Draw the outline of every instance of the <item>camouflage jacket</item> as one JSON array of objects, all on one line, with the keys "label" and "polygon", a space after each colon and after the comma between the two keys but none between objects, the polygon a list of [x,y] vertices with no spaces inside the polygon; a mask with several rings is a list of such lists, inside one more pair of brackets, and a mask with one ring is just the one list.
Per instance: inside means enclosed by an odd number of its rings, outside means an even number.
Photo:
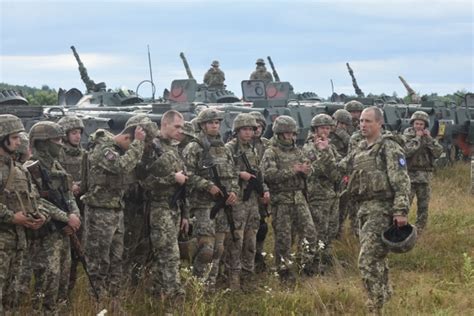
[{"label": "camouflage jacket", "polygon": [[271,73],[266,70],[266,67],[262,66],[264,67],[257,67],[255,71],[252,72],[250,76],[250,80],[262,80],[266,82],[273,82],[273,77]]},{"label": "camouflage jacket", "polygon": [[331,132],[329,137],[330,137],[331,144],[335,147],[338,153],[341,157],[345,157],[347,155],[348,151],[349,144],[351,136],[349,134],[345,129],[341,128],[337,128],[332,132]]},{"label": "camouflage jacket", "polygon": [[[302,149],[297,147],[295,144],[291,145],[284,145],[279,141],[276,135],[270,141],[270,145],[266,150],[262,159],[261,168],[266,182],[269,188],[272,198],[271,204],[280,203],[292,204],[301,203],[305,203],[304,192],[306,185],[306,181],[305,177],[294,172],[293,168],[295,164],[300,163],[307,162],[308,160]],[[311,177],[311,173],[307,177]]]},{"label": "camouflage jacket", "polygon": [[139,140],[134,140],[130,145],[128,150],[124,151],[115,143],[113,134],[105,130],[100,129],[90,136],[90,138],[94,145],[88,154],[87,163],[87,192],[80,198],[89,206],[101,208],[119,209],[123,207],[123,195],[128,186],[132,184],[134,180],[134,169],[140,160],[144,150],[144,142]]},{"label": "camouflage jacket", "polygon": [[316,148],[312,140],[311,140],[305,144],[303,148],[305,154],[311,162],[313,170],[312,175],[307,179],[308,187],[308,195],[310,201],[316,200],[329,199],[336,197],[337,187],[340,177],[336,161],[338,160],[338,154],[335,147],[331,143],[326,150],[320,150]]},{"label": "camouflage jacket", "polygon": [[404,148],[407,158],[408,172],[412,183],[429,183],[431,180],[435,165],[434,164],[435,160],[440,157],[443,151],[443,148],[438,141],[430,136],[422,136],[424,137],[417,136],[415,130],[411,127],[404,130],[405,144]]},{"label": "camouflage jacket", "polygon": [[254,138],[253,141],[253,145],[256,151],[260,161],[262,160],[265,150],[268,148],[270,143],[268,139],[264,137],[260,137],[258,138]]},{"label": "camouflage jacket", "polygon": [[80,147],[73,146],[66,142],[64,145],[63,150],[59,158],[59,162],[64,168],[72,177],[74,182],[80,182],[81,178],[81,174],[82,158],[85,152],[85,150]]},{"label": "camouflage jacket", "polygon": [[225,75],[223,71],[219,69],[215,69],[211,67],[206,73],[204,77],[203,82],[209,86],[209,87],[222,88],[223,88],[225,79]]},{"label": "camouflage jacket", "polygon": [[392,134],[383,134],[373,144],[369,145],[365,139],[361,141],[357,147],[349,155],[349,164],[352,170],[349,181],[348,188],[350,194],[356,201],[377,200],[386,200],[393,201],[393,207],[389,210],[384,210],[384,213],[389,215],[398,214],[408,214],[409,206],[410,180],[408,176],[405,157],[402,147],[396,141]]},{"label": "camouflage jacket", "polygon": [[186,167],[189,178],[189,183],[192,188],[191,195],[191,204],[203,207],[208,207],[212,204],[213,198],[208,191],[214,184],[208,167],[210,163],[215,163],[222,183],[226,188],[228,193],[233,192],[237,195],[240,189],[238,185],[238,176],[234,166],[234,162],[232,154],[229,149],[225,147],[219,137],[212,139],[201,132],[194,141],[187,145],[183,151],[183,158],[186,164]]}]

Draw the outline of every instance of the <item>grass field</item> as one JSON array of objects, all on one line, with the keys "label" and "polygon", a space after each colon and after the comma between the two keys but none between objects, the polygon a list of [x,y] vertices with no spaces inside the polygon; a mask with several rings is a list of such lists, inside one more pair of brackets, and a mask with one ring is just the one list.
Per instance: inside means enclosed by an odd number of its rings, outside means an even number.
[{"label": "grass field", "polygon": [[[428,227],[420,238],[414,250],[409,253],[400,255],[393,254],[389,255],[390,276],[394,290],[394,295],[383,311],[387,315],[474,315],[474,195],[470,195],[470,165],[460,163],[451,167],[440,170],[435,174]],[[182,273],[187,292],[183,315],[363,315],[367,313],[364,305],[366,298],[357,267],[358,242],[347,230],[341,239],[334,244],[337,261],[332,271],[321,277],[301,278],[293,290],[281,286],[274,272],[259,275],[256,280],[256,289],[249,293],[233,293],[223,290],[209,296],[204,293],[202,285],[190,276],[189,270],[183,268]],[[159,299],[150,297],[145,290],[149,285],[149,277],[140,287],[127,291],[122,300],[124,309],[131,315],[163,315],[163,309]],[[83,274],[75,291],[72,307],[72,315],[90,315],[98,313],[101,309],[95,309],[93,302],[87,295],[87,282]],[[266,249],[269,256],[273,252],[271,234]],[[411,208],[410,221],[414,223],[415,208]],[[267,263],[273,268],[273,261],[267,257]],[[25,314],[30,314],[28,308],[24,308]]]}]

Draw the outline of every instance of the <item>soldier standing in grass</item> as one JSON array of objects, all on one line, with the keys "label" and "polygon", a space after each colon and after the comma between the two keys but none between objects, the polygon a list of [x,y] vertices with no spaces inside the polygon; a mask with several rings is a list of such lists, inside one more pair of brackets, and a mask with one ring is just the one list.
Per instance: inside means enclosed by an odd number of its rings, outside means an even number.
[{"label": "soldier standing in grass", "polygon": [[358,263],[364,285],[369,297],[367,305],[370,312],[380,315],[384,304],[390,299],[392,292],[388,279],[387,255],[390,249],[382,242],[382,235],[392,224],[401,227],[407,225],[407,216],[409,204],[410,180],[408,176],[405,157],[402,148],[390,134],[382,134],[383,115],[382,110],[376,107],[370,107],[362,111],[360,122],[360,132],[364,138],[354,150],[350,153],[347,161],[352,166],[348,189],[353,199],[359,203],[358,213],[360,250]]},{"label": "soldier standing in grass", "polygon": [[404,130],[404,136],[406,141],[404,147],[407,158],[408,173],[409,173],[411,184],[410,205],[416,195],[417,199],[417,214],[416,225],[419,233],[426,227],[428,216],[428,210],[431,193],[431,182],[433,175],[435,160],[440,157],[443,151],[443,147],[439,144],[437,140],[431,137],[429,130],[429,118],[426,112],[420,111],[416,111],[412,116],[410,122],[412,126]]},{"label": "soldier standing in grass", "polygon": [[291,257],[292,236],[298,235],[300,243],[298,258],[303,272],[308,275],[312,275],[316,272],[314,264],[314,258],[317,248],[317,234],[307,202],[306,179],[311,176],[313,170],[309,161],[305,156],[302,150],[296,146],[296,140],[297,129],[295,120],[288,116],[279,116],[275,121],[273,127],[274,135],[270,141],[270,145],[265,151],[261,165],[265,180],[269,188],[272,200],[273,225],[275,242],[275,261],[280,279],[284,282],[294,283],[295,277],[292,268],[295,259]]}]

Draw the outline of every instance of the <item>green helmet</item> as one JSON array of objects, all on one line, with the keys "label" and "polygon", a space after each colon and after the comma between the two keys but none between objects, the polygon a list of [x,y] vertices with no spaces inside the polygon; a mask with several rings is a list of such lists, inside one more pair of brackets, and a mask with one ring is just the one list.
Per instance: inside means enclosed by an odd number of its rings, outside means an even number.
[{"label": "green helmet", "polygon": [[17,150],[18,153],[23,155],[27,153],[29,148],[30,144],[28,133],[24,132],[20,132],[19,134],[20,138],[20,145]]},{"label": "green helmet", "polygon": [[4,115],[0,115],[0,138],[3,138],[11,134],[21,132],[25,130],[21,120],[17,117],[13,115],[9,114],[2,114]]},{"label": "green helmet", "polygon": [[207,108],[203,110],[198,114],[196,122],[200,124],[210,121],[217,120],[222,121],[224,118],[224,112],[211,108]]},{"label": "green helmet", "polygon": [[29,136],[31,144],[34,144],[38,140],[45,140],[52,139],[60,137],[66,137],[63,128],[57,123],[49,121],[40,121],[32,126],[29,132]]},{"label": "green helmet", "polygon": [[364,106],[361,102],[354,100],[348,102],[344,105],[344,109],[348,111],[348,112],[363,111],[364,107]]},{"label": "green helmet", "polygon": [[253,116],[256,119],[257,123],[262,123],[263,125],[264,130],[266,126],[266,121],[264,116],[261,112],[255,111],[250,112],[248,113]]},{"label": "green helmet", "polygon": [[257,65],[262,64],[264,65],[265,63],[264,59],[260,58],[259,57],[256,61],[256,63]]},{"label": "green helmet", "polygon": [[333,115],[334,120],[338,122],[340,122],[347,125],[352,125],[352,117],[349,111],[348,111],[344,109],[338,109]]},{"label": "green helmet", "polygon": [[150,119],[146,114],[137,114],[137,115],[130,117],[127,121],[125,125],[125,129],[127,129],[131,127],[135,127],[140,126],[144,129],[147,135],[147,137],[151,137],[153,138],[157,136],[158,134],[158,128],[157,124]]},{"label": "green helmet", "polygon": [[296,122],[292,117],[284,115],[282,115],[277,117],[273,124],[272,130],[275,134],[284,133],[297,133],[297,127]]},{"label": "green helmet", "polygon": [[211,64],[211,66],[215,67],[219,67],[219,65],[220,65],[218,60],[214,60]]},{"label": "green helmet", "polygon": [[382,233],[382,241],[389,249],[391,251],[395,253],[404,253],[410,251],[415,245],[417,238],[417,231],[416,227],[409,224],[401,227],[397,227],[393,225],[387,230]]},{"label": "green helmet", "polygon": [[184,122],[183,130],[183,134],[186,135],[193,137],[195,137],[195,131],[193,123],[191,122],[185,121],[187,122]]},{"label": "green helmet", "polygon": [[258,127],[256,120],[251,114],[247,113],[239,113],[235,118],[233,124],[233,131],[235,132],[239,130],[240,128],[245,127],[251,127],[255,129]]},{"label": "green helmet", "polygon": [[58,122],[58,124],[62,126],[62,127],[66,133],[70,131],[75,129],[79,129],[84,130],[84,126],[83,122],[79,117],[75,116],[63,116]]},{"label": "green helmet", "polygon": [[423,111],[417,111],[413,113],[410,120],[410,124],[414,124],[412,123],[416,120],[421,120],[425,122],[426,126],[427,127],[428,127],[430,122],[429,117],[427,113]]},{"label": "green helmet", "polygon": [[311,122],[311,127],[327,126],[331,126],[335,125],[334,120],[329,115],[325,114],[319,114],[315,116],[314,116]]}]

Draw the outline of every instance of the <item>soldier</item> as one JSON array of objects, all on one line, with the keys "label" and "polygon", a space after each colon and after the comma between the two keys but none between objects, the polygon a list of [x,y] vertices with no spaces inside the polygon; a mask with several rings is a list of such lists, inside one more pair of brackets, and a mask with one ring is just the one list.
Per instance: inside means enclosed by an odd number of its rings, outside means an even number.
[{"label": "soldier", "polygon": [[392,291],[388,281],[388,267],[386,257],[390,249],[382,241],[382,234],[393,224],[399,227],[407,225],[407,215],[409,208],[409,200],[410,180],[408,176],[403,150],[391,134],[382,134],[383,115],[382,110],[376,107],[370,107],[363,110],[360,121],[361,134],[364,138],[357,147],[349,154],[348,161],[352,168],[348,189],[352,197],[359,202],[358,212],[360,249],[358,262],[363,282],[368,294],[367,306],[370,312],[381,314],[382,307],[391,297]]},{"label": "soldier", "polygon": [[29,135],[33,151],[32,159],[28,163],[28,168],[41,197],[45,199],[68,214],[69,222],[68,226],[60,222],[49,223],[45,228],[32,237],[30,252],[30,257],[35,259],[32,263],[32,267],[35,278],[37,299],[43,297],[43,308],[48,312],[56,310],[58,302],[66,303],[69,283],[71,262],[71,249],[69,237],[80,228],[80,213],[72,192],[72,178],[61,165],[58,160],[62,150],[62,140],[65,135],[61,126],[55,122],[41,121],[32,126]]},{"label": "soldier", "polygon": [[236,290],[240,288],[240,281],[241,271],[244,280],[249,280],[249,277],[254,274],[255,270],[254,266],[256,253],[256,237],[257,231],[260,225],[260,216],[258,206],[258,199],[269,195],[268,190],[264,191],[262,174],[259,168],[260,162],[260,158],[253,145],[252,146],[254,133],[257,128],[257,123],[255,119],[251,114],[241,113],[234,118],[233,127],[235,138],[225,145],[232,152],[238,173],[239,171],[239,182],[241,189],[239,193],[239,201],[233,209],[233,214],[235,225],[235,230],[236,240],[234,241],[229,237],[226,243],[226,248],[228,244],[227,258],[230,264],[229,284],[231,290]]},{"label": "soldier", "polygon": [[364,108],[364,106],[361,102],[354,100],[353,100],[346,103],[345,102],[344,109],[350,113],[352,117],[352,129],[349,129],[349,134],[352,134],[351,135],[355,132],[359,130],[359,120],[362,112]]},{"label": "soldier", "polygon": [[215,60],[214,60],[211,65],[212,66],[206,73],[204,77],[203,82],[208,85],[209,88],[220,89],[224,89],[225,87],[224,83],[225,79],[225,75],[223,71],[219,68],[219,61]]},{"label": "soldier", "polygon": [[339,206],[338,193],[336,189],[340,178],[337,166],[338,154],[335,147],[329,141],[329,134],[334,122],[330,116],[326,114],[318,114],[311,121],[312,136],[304,146],[304,150],[305,154],[311,162],[314,171],[308,179],[308,188],[309,206],[317,233],[317,238],[320,252],[315,264],[320,265],[320,272],[324,272],[324,266],[332,264],[331,249],[332,241],[336,236],[338,232],[339,220]]},{"label": "soldier", "polygon": [[185,147],[192,141],[196,138],[196,135],[194,126],[192,122],[190,122],[184,121],[183,131],[180,137],[180,141],[178,146],[178,150],[181,156],[181,154]]},{"label": "soldier", "polygon": [[439,144],[437,140],[431,137],[429,129],[429,118],[426,112],[421,111],[417,111],[412,114],[410,122],[412,126],[404,130],[404,135],[406,140],[404,148],[407,158],[408,171],[411,183],[410,205],[413,199],[416,194],[417,200],[417,214],[416,225],[419,233],[424,229],[427,223],[428,215],[428,210],[431,192],[430,184],[432,179],[432,174],[434,170],[434,165],[435,159],[439,158],[443,151],[443,147]]},{"label": "soldier", "polygon": [[[258,199],[259,207],[260,221],[259,228],[257,233],[256,242],[255,271],[258,272],[262,272],[266,270],[265,258],[263,257],[264,243],[268,230],[266,219],[269,215],[268,209],[270,200],[270,194],[267,186],[264,182],[265,193],[263,199]],[[261,162],[264,152],[269,145],[269,140],[262,136],[266,127],[266,120],[262,113],[257,111],[248,112],[257,120],[257,128],[255,131],[253,139],[253,146],[258,154],[258,158]]]},{"label": "soldier", "polygon": [[88,264],[89,272],[100,298],[107,296],[107,290],[113,299],[113,307],[120,310],[117,299],[122,277],[122,259],[124,244],[124,231],[123,196],[128,185],[126,177],[135,167],[140,160],[144,150],[145,133],[142,127],[131,126],[125,129],[119,135],[114,135],[105,130],[100,129],[90,136],[91,149],[88,155],[87,164],[87,176],[87,187],[82,199],[85,205],[86,221],[85,253],[89,260]]},{"label": "soldier", "polygon": [[[63,139],[63,150],[60,155],[59,162],[72,177],[72,190],[82,218],[84,219],[84,207],[80,199],[81,168],[83,156],[85,152],[80,143],[84,128],[84,124],[80,118],[73,116],[65,116],[58,121],[58,124],[62,127],[65,132],[65,136]],[[71,263],[68,295],[70,295],[75,285],[77,277],[77,266],[79,262],[77,255],[73,252],[71,255]],[[81,240],[84,228],[83,225],[77,233],[79,240]]]},{"label": "soldier", "polygon": [[30,189],[28,173],[20,163],[14,161],[13,156],[21,144],[21,141],[19,133],[24,131],[23,125],[20,119],[13,115],[5,114],[0,116],[0,221],[0,314],[3,315],[7,309],[15,308],[15,300],[14,296],[16,291],[14,279],[19,277],[17,268],[21,263],[22,252],[26,247],[26,243],[25,228],[35,229],[39,229],[45,221],[45,216],[35,216],[35,203],[30,198]]},{"label": "soldier", "polygon": [[344,157],[347,155],[349,143],[351,135],[350,136],[349,131],[352,126],[352,117],[349,111],[343,109],[339,109],[333,114],[333,118],[335,122],[335,128],[331,132],[329,136],[331,144],[335,146],[339,156]]},{"label": "soldier", "polygon": [[274,135],[270,141],[270,145],[265,152],[262,161],[262,170],[272,198],[273,225],[275,241],[275,261],[280,278],[284,282],[294,282],[295,278],[292,269],[294,259],[290,255],[293,235],[298,235],[301,244],[299,248],[300,252],[299,257],[303,272],[311,276],[315,272],[313,262],[317,245],[317,235],[307,203],[306,178],[312,175],[312,166],[301,149],[296,146],[296,139],[297,129],[295,120],[288,116],[279,116],[275,121],[273,127]]},{"label": "soldier", "polygon": [[209,108],[201,111],[196,119],[201,131],[197,136],[196,140],[190,143],[183,151],[183,156],[188,174],[193,183],[193,189],[191,193],[190,203],[193,207],[194,214],[196,218],[193,231],[198,241],[198,247],[193,264],[193,272],[197,277],[205,278],[206,270],[210,269],[207,280],[207,290],[211,292],[215,290],[215,286],[220,260],[224,251],[224,241],[226,234],[229,234],[229,222],[221,209],[214,220],[210,220],[210,212],[215,199],[224,198],[223,189],[218,187],[216,181],[220,180],[223,186],[227,190],[228,196],[225,203],[231,206],[236,203],[239,190],[232,154],[224,145],[219,134],[220,125],[223,118],[223,112]]},{"label": "soldier", "polygon": [[262,80],[267,83],[268,82],[273,82],[273,77],[271,73],[267,71],[264,60],[262,58],[258,58],[256,62],[256,70],[252,72],[250,76],[250,80]]}]

